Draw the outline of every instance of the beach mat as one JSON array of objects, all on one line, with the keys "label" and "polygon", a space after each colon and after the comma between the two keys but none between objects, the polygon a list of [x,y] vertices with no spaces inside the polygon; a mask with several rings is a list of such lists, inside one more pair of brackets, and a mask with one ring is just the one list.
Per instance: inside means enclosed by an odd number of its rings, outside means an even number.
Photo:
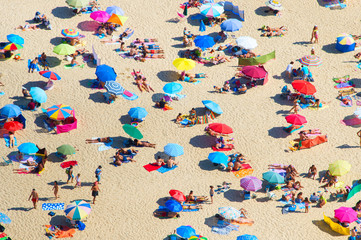
[{"label": "beach mat", "polygon": [[46,211],[57,210],[64,210],[64,205],[66,204],[62,203],[43,203],[42,206],[42,210]]},{"label": "beach mat", "polygon": [[63,169],[68,168],[71,166],[75,166],[78,165],[77,161],[67,161],[60,164],[60,165]]},{"label": "beach mat", "polygon": [[349,101],[350,100],[349,104],[345,104],[341,101],[340,105],[343,107],[352,107],[353,106],[353,102],[350,96],[346,96],[345,99],[346,97]]},{"label": "beach mat", "polygon": [[138,96],[134,93],[130,92],[126,90],[125,90],[123,94],[121,96],[126,99],[129,100],[133,101],[134,100],[138,99]]},{"label": "beach mat", "polygon": [[[8,134],[5,134],[3,135],[6,147],[10,147],[10,141],[9,143],[10,139]],[[14,137],[15,143],[14,141],[14,146],[17,146],[17,141],[16,137]]]},{"label": "beach mat", "polygon": [[146,170],[149,172],[151,172],[157,170],[163,166],[159,166],[152,164],[148,164],[143,166],[145,169]]},{"label": "beach mat", "polygon": [[242,169],[238,171],[233,172],[236,177],[238,178],[242,178],[244,177],[252,174],[254,170],[251,168],[249,169]]},{"label": "beach mat", "polygon": [[165,173],[169,171],[173,170],[179,166],[176,165],[171,168],[169,168],[165,166],[163,166],[157,170],[157,171],[161,173]]},{"label": "beach mat", "polygon": [[[212,146],[212,150],[215,151],[221,152],[224,151],[231,151],[232,149],[233,148],[229,148],[223,149],[225,148],[221,149],[223,148],[218,149],[214,146]],[[233,144],[227,144],[227,146],[233,146]]]},{"label": "beach mat", "polygon": [[79,65],[75,66],[72,66],[72,64],[68,64],[63,66],[65,67],[63,68],[68,69],[72,69],[78,67],[83,68],[84,66],[84,64]]},{"label": "beach mat", "polygon": [[347,119],[339,121],[341,122],[341,123],[347,126],[351,126],[360,125],[361,123],[361,119],[360,119],[356,117],[356,118]]}]

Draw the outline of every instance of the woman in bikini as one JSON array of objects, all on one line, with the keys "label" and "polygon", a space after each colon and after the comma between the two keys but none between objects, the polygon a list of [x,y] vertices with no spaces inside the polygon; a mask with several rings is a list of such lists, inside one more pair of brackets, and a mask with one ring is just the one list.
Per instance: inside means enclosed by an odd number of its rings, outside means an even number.
[{"label": "woman in bikini", "polygon": [[134,141],[133,142],[135,146],[140,147],[148,147],[155,148],[156,146],[156,144],[153,144],[147,141],[139,141],[138,139],[134,139]]},{"label": "woman in bikini", "polygon": [[151,87],[146,78],[143,78],[142,83],[143,88],[148,92],[152,91],[153,93],[154,91],[155,90]]},{"label": "woman in bikini", "polygon": [[145,39],[135,38],[137,39],[133,42],[136,43],[146,43],[153,42],[157,42],[158,40],[154,38],[155,39]]}]

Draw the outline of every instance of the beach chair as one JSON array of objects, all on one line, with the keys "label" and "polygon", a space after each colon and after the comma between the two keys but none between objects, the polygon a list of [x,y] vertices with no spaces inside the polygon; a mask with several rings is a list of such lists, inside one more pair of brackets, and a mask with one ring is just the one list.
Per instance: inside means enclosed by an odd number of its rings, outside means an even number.
[{"label": "beach chair", "polygon": [[338,91],[339,95],[339,97],[350,95],[352,95],[358,92],[353,88],[348,88],[350,89],[340,90]]},{"label": "beach chair", "polygon": [[7,166],[11,164],[12,166],[13,164],[13,163],[11,159],[9,158],[7,161],[3,156],[2,158],[4,162],[4,165]]},{"label": "beach chair", "polygon": [[251,199],[251,195],[249,191],[244,191],[243,196],[244,194],[244,200],[250,200]]}]

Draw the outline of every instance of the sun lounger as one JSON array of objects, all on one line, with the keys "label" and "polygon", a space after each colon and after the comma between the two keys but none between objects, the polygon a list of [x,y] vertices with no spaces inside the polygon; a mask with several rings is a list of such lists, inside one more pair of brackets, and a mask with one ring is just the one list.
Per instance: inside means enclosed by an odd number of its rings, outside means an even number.
[{"label": "sun lounger", "polygon": [[352,95],[358,92],[353,88],[348,88],[350,89],[340,90],[338,92],[340,96],[343,96]]}]

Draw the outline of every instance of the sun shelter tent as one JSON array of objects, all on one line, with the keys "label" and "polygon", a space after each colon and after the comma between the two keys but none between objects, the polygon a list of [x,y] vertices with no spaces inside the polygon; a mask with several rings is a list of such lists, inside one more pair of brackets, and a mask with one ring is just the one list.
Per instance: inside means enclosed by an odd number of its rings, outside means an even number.
[{"label": "sun shelter tent", "polygon": [[57,125],[56,129],[56,133],[58,134],[71,131],[71,130],[76,129],[77,129],[77,118],[75,116],[75,112],[74,109],[72,113],[73,117],[70,117],[66,118],[63,125]]},{"label": "sun shelter tent", "polygon": [[97,66],[101,65],[101,59],[97,54],[95,51],[94,46],[93,44],[92,49],[92,51],[94,59],[94,64],[98,65]]},{"label": "sun shelter tent", "polygon": [[225,2],[219,2],[218,4],[222,5],[223,6],[225,11],[229,11],[236,15],[240,18],[241,21],[244,21],[244,12],[243,10],[239,10],[239,7],[234,5],[233,3],[228,1],[223,1]]}]

